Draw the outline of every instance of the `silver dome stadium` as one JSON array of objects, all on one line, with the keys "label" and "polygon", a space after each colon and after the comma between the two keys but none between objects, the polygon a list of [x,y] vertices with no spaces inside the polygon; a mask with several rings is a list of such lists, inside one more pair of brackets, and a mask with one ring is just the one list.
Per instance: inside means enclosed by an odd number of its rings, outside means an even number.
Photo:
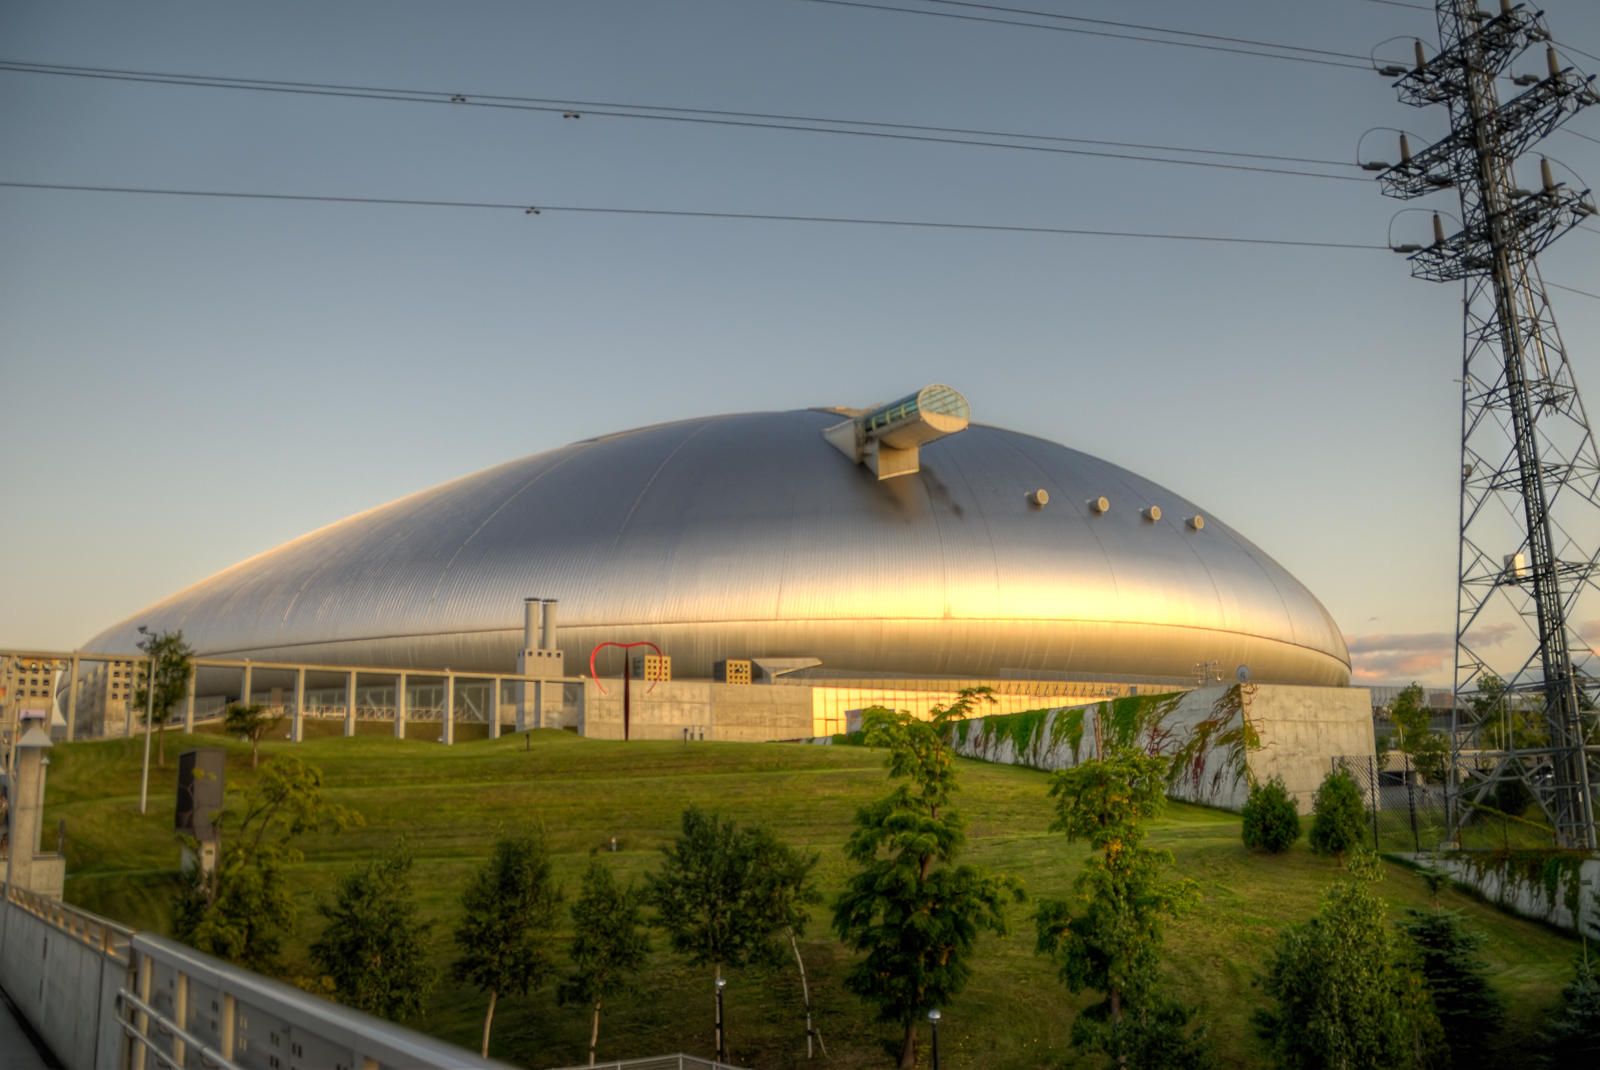
[{"label": "silver dome stadium", "polygon": [[[131,651],[138,626],[183,631],[199,655],[402,668],[450,666],[457,671],[509,672],[522,646],[524,597],[560,599],[559,644],[574,672],[599,641],[653,641],[672,657],[674,677],[707,678],[718,658],[815,657],[826,670],[872,676],[1194,681],[1198,665],[1214,665],[1231,680],[1240,666],[1258,683],[1348,685],[1349,656],[1337,625],[1308,590],[1251,542],[1178,495],[1125,469],[1050,441],[964,420],[962,431],[917,441],[910,466],[891,473],[835,440],[843,409],[715,415],[607,435],[501,464],[345,519],[234,566],[167,598],[90,640],[90,651]],[[884,447],[882,465],[906,451]]]}]

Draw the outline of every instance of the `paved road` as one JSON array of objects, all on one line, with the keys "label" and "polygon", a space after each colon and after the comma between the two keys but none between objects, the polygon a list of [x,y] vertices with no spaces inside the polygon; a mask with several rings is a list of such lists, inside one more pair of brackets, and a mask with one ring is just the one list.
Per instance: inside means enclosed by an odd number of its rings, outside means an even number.
[{"label": "paved road", "polygon": [[54,1064],[39,1054],[29,1037],[17,1020],[8,1001],[0,997],[0,1070],[52,1070]]}]

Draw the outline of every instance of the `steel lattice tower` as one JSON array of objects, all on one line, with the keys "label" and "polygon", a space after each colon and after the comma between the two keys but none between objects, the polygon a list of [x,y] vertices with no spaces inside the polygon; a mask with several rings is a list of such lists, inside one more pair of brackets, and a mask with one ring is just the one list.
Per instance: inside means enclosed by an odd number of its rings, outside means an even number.
[{"label": "steel lattice tower", "polygon": [[[1549,817],[1560,846],[1595,848],[1594,712],[1600,682],[1591,672],[1595,652],[1576,630],[1600,572],[1600,458],[1536,260],[1539,252],[1595,211],[1588,193],[1557,182],[1546,160],[1534,188],[1519,187],[1515,171],[1519,157],[1579,110],[1598,101],[1592,81],[1562,62],[1540,12],[1502,0],[1497,13],[1481,12],[1475,0],[1436,0],[1441,51],[1428,60],[1419,41],[1414,68],[1387,68],[1404,103],[1420,107],[1443,105],[1449,112],[1451,134],[1413,155],[1403,135],[1400,162],[1379,175],[1384,194],[1405,200],[1452,188],[1460,195],[1461,224],[1453,235],[1435,214],[1433,244],[1404,246],[1416,277],[1441,282],[1462,280],[1465,294],[1459,565],[1451,806],[1452,839],[1501,781],[1523,779]],[[1543,72],[1512,75],[1517,58],[1543,45]],[[1514,94],[1502,103],[1499,88],[1507,79]],[[1514,727],[1520,716],[1535,730]]]}]

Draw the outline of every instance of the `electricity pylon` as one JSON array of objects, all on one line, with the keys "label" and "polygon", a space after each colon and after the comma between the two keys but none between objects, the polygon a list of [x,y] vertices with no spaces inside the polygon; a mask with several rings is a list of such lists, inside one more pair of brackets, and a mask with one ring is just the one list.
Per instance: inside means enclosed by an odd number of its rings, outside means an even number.
[{"label": "electricity pylon", "polygon": [[[1564,62],[1539,11],[1503,0],[1497,12],[1479,11],[1477,0],[1435,0],[1441,50],[1430,59],[1419,40],[1413,67],[1383,67],[1407,105],[1448,109],[1451,134],[1416,153],[1402,134],[1399,161],[1379,175],[1384,194],[1405,200],[1454,188],[1462,216],[1453,234],[1436,213],[1432,244],[1401,246],[1419,279],[1464,282],[1465,300],[1458,605],[1450,799],[1452,839],[1502,781],[1521,778],[1547,814],[1560,846],[1594,849],[1596,764],[1594,651],[1577,631],[1600,572],[1600,458],[1536,260],[1541,250],[1596,211],[1588,193],[1558,181],[1548,160],[1541,160],[1537,186],[1519,186],[1515,164],[1531,147],[1584,107],[1599,102],[1592,82]],[[1514,73],[1520,56],[1543,46],[1543,71]]]}]

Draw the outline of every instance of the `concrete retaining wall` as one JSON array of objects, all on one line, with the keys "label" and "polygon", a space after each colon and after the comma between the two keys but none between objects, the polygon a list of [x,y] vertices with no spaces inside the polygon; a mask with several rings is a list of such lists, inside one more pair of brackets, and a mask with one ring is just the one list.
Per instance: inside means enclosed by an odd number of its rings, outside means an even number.
[{"label": "concrete retaining wall", "polygon": [[1509,912],[1546,923],[1578,935],[1600,940],[1600,906],[1595,899],[1600,890],[1600,857],[1580,858],[1569,853],[1524,851],[1510,854],[1416,854],[1407,856],[1415,865],[1446,871],[1455,882],[1469,888]]},{"label": "concrete retaining wall", "polygon": [[1334,755],[1371,754],[1374,746],[1369,693],[1362,689],[1250,684],[1205,688],[1170,695],[1129,697],[1087,706],[972,719],[956,726],[957,751],[970,757],[1049,770],[1072,767],[1112,745],[1131,745],[1173,757],[1179,766],[1171,793],[1172,797],[1233,810],[1241,809],[1251,783],[1278,775],[1306,813]]}]

